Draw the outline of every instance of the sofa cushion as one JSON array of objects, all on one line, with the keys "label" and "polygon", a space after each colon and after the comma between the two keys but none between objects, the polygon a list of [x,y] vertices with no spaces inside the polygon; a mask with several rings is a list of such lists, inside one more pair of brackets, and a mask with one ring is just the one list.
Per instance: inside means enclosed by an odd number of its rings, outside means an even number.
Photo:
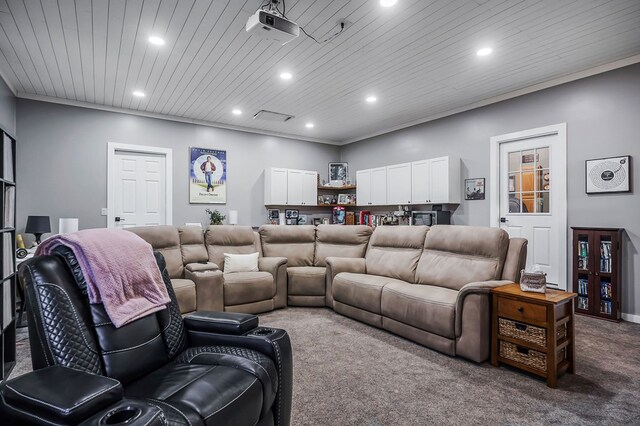
[{"label": "sofa cushion", "polygon": [[224,253],[224,271],[229,273],[234,272],[254,272],[258,271],[258,262],[259,252],[247,254],[240,254]]},{"label": "sofa cushion", "polygon": [[288,284],[288,295],[314,296],[325,296],[326,278],[326,267],[291,267],[287,268]]},{"label": "sofa cushion", "polygon": [[365,257],[367,274],[386,276],[413,283],[415,279],[415,273],[419,258],[422,253],[426,235],[429,228],[425,226],[382,226],[376,228],[371,237],[368,250]]},{"label": "sofa cushion", "polygon": [[386,284],[382,291],[381,313],[384,316],[420,329],[449,338],[455,338],[455,306],[458,292],[447,288],[402,282],[394,282]]},{"label": "sofa cushion", "polygon": [[318,225],[316,231],[314,265],[322,267],[326,265],[325,259],[328,257],[335,257],[360,258],[364,257],[370,237],[372,233],[372,228],[366,225],[345,226],[335,225]]},{"label": "sofa cushion", "polygon": [[202,228],[197,226],[182,226],[178,228],[181,252],[184,266],[185,265],[192,263],[204,262],[208,260],[208,256],[204,241],[204,232]]},{"label": "sofa cushion", "polygon": [[313,266],[315,246],[315,226],[311,225],[262,225],[259,230],[261,240],[263,255],[266,257],[286,257],[288,267],[293,266]]},{"label": "sofa cushion", "polygon": [[224,253],[241,254],[247,254],[259,251],[256,246],[254,233],[251,227],[247,226],[216,225],[208,228],[205,233],[205,242],[209,258],[208,260],[218,265],[224,271]]},{"label": "sofa cushion", "polygon": [[273,276],[267,272],[239,272],[235,273],[224,273],[224,302],[225,306],[243,304],[261,301],[274,298],[276,290]]},{"label": "sofa cushion", "polygon": [[125,230],[135,233],[150,244],[154,250],[158,251],[164,256],[166,263],[166,268],[170,278],[183,278],[183,263],[178,230],[175,226],[161,225],[159,226],[147,226],[127,228]]},{"label": "sofa cushion", "polygon": [[418,264],[415,282],[419,283],[439,286],[457,290],[471,282],[483,281],[500,279],[504,262],[509,244],[509,237],[506,231],[496,228],[463,226],[459,225],[436,225],[431,228],[425,239],[425,248]]},{"label": "sofa cushion", "polygon": [[[258,423],[263,407],[263,386],[256,376],[242,369],[224,365],[207,365],[170,362],[156,371],[125,387],[125,396],[133,398],[151,399],[165,403],[177,409],[194,424],[238,424],[246,422]],[[205,423],[196,423],[197,419],[202,419]],[[158,404],[163,408],[163,404]]]},{"label": "sofa cushion", "polygon": [[186,279],[171,279],[171,283],[174,290],[179,307],[182,314],[188,313],[196,311],[196,289],[195,284],[192,280]]},{"label": "sofa cushion", "polygon": [[362,274],[343,272],[336,275],[333,281],[332,288],[334,300],[358,308],[377,314],[381,314],[381,300],[382,290],[384,286],[390,283],[403,283],[402,281],[384,276]]}]

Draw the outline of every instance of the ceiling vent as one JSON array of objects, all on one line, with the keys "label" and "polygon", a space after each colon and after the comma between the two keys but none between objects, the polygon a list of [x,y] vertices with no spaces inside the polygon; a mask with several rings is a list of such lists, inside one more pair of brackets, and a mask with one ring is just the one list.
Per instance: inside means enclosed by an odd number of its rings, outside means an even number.
[{"label": "ceiling vent", "polygon": [[265,110],[261,110],[253,116],[254,119],[268,121],[282,122],[286,122],[295,117],[291,115],[279,113]]}]

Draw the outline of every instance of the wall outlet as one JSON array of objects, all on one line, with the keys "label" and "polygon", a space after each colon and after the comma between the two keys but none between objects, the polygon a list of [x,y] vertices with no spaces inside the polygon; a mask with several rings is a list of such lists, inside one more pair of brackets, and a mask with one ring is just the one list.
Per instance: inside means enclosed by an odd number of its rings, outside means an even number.
[{"label": "wall outlet", "polygon": [[107,216],[108,214],[108,209],[106,208],[101,208],[101,216]]}]

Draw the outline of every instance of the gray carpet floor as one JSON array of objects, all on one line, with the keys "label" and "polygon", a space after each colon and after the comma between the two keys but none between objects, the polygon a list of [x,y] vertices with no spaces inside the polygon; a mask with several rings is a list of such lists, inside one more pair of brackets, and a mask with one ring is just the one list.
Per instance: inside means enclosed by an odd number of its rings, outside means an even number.
[{"label": "gray carpet floor", "polygon": [[[494,368],[489,363],[477,364],[444,355],[401,338],[342,316],[323,308],[289,308],[262,315],[260,324],[288,329],[294,348],[294,393],[292,423],[296,425],[416,425],[420,424],[491,425],[597,424],[601,425],[640,424],[640,325],[623,322],[619,324],[578,316],[576,323],[577,375],[563,375],[556,390],[548,388],[543,380],[506,367]],[[19,360],[14,376],[30,370],[28,343],[22,330],[18,346]]]}]

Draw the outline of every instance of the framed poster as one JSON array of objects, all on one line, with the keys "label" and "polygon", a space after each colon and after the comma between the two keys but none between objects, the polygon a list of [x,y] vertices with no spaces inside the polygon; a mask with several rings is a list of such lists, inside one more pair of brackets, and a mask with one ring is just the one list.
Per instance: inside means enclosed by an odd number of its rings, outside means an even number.
[{"label": "framed poster", "polygon": [[331,184],[338,185],[343,185],[348,178],[348,163],[328,163],[328,177]]},{"label": "framed poster", "polygon": [[190,147],[189,199],[189,203],[220,204],[226,204],[226,188],[227,172],[226,151],[207,148],[200,148]]},{"label": "framed poster", "polygon": [[485,178],[473,178],[471,179],[465,179],[465,200],[485,200]]},{"label": "framed poster", "polygon": [[587,160],[585,163],[586,170],[585,174],[586,180],[586,194],[605,193],[627,192],[631,191],[630,184],[630,164],[631,156],[621,156],[608,158]]}]

